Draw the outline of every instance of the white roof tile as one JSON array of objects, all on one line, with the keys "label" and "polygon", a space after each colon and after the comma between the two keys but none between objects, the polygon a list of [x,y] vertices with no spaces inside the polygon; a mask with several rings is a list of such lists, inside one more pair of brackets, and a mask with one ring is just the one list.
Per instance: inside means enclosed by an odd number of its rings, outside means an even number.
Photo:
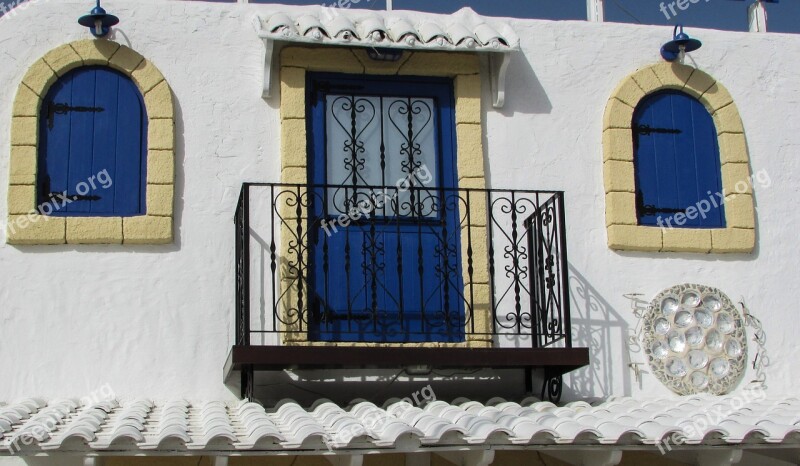
[{"label": "white roof tile", "polygon": [[119,401],[113,400],[82,406],[73,400],[49,400],[31,399],[0,406],[0,452],[19,447],[30,452],[85,449],[99,452],[108,451],[241,451],[245,450],[274,451],[303,449],[324,451],[363,448],[406,451],[410,449],[456,445],[570,445],[653,445],[674,434],[684,438],[686,446],[713,442],[730,444],[770,444],[800,441],[800,400],[792,398],[754,400],[742,405],[734,394],[721,397],[680,397],[656,400],[617,399],[593,406],[585,402],[574,402],[562,407],[529,399],[522,403],[493,400],[489,403],[462,400],[457,404],[435,401],[421,408],[402,401],[395,401],[382,408],[363,400],[346,408],[323,399],[307,409],[287,399],[270,410],[247,400],[232,405],[217,401],[192,403],[182,400],[155,404],[148,400]]},{"label": "white roof tile", "polygon": [[257,20],[260,36],[278,41],[308,43],[326,45],[397,48],[419,50],[498,52],[506,52],[519,49],[519,38],[509,24],[498,20],[482,17],[467,7],[451,15],[426,15],[414,12],[395,11],[381,12],[354,9],[313,7],[268,13],[259,16]]}]

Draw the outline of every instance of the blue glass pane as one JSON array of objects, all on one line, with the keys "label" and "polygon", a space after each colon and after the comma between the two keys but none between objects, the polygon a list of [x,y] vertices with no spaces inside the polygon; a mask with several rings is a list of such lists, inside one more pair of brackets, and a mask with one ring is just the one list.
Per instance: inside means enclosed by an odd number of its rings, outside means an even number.
[{"label": "blue glass pane", "polygon": [[250,0],[250,3],[267,4],[274,3],[288,5],[314,5],[335,8],[353,8],[377,10],[386,10],[386,0]]},{"label": "blue glass pane", "polygon": [[768,20],[767,26],[769,32],[800,33],[800,3],[796,0],[786,0],[777,4],[767,4]]},{"label": "blue glass pane", "polygon": [[7,13],[21,2],[8,0],[0,0],[0,17],[1,17]]},{"label": "blue glass pane", "polygon": [[393,0],[393,9],[400,10],[412,10],[439,13],[452,13],[468,5],[479,14],[493,16],[566,20],[586,20],[586,0],[533,1],[529,0],[439,0],[435,1],[427,0]]}]

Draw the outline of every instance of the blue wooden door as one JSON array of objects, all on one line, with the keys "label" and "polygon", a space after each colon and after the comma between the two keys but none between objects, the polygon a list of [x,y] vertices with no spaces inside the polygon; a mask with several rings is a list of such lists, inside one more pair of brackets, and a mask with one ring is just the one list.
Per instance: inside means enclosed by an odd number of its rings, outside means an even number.
[{"label": "blue wooden door", "polygon": [[463,282],[461,278],[459,208],[455,154],[452,83],[446,80],[424,79],[396,79],[319,74],[309,77],[309,178],[316,185],[311,202],[309,273],[310,336],[311,340],[403,342],[412,341],[462,341],[464,337]]},{"label": "blue wooden door", "polygon": [[145,187],[147,118],[141,95],[133,82],[121,73],[105,67],[83,67],[70,72],[57,81],[48,92],[42,104],[40,121],[39,166],[37,198],[39,204],[47,203],[57,207],[49,214],[56,216],[129,216],[145,214]]},{"label": "blue wooden door", "polygon": [[717,133],[711,116],[701,103],[689,95],[675,91],[666,91],[651,95],[642,100],[634,114],[633,123],[637,200],[637,211],[640,224],[667,227],[715,228],[725,226],[724,208],[719,197],[722,188],[720,162]]}]

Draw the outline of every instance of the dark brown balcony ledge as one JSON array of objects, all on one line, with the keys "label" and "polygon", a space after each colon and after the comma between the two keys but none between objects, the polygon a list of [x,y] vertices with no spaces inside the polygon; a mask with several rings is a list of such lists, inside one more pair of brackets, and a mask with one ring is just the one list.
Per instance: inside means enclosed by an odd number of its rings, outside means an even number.
[{"label": "dark brown balcony ledge", "polygon": [[440,347],[371,347],[333,346],[233,346],[226,361],[224,373],[226,381],[233,371],[248,369],[259,371],[275,371],[293,369],[399,368],[421,366],[428,366],[435,369],[462,368],[511,369],[545,369],[550,378],[561,375],[589,364],[589,348],[462,348]]}]

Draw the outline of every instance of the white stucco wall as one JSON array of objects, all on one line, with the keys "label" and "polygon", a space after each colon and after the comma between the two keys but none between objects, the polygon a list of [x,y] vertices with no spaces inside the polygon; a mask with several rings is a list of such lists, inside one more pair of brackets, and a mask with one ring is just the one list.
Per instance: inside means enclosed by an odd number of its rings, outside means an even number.
[{"label": "white stucco wall", "polygon": [[[264,47],[251,26],[252,15],[275,6],[171,1],[105,1],[103,7],[122,18],[114,39],[135,49],[159,67],[174,91],[177,107],[176,242],[169,246],[57,246],[15,247],[0,243],[0,354],[3,372],[0,401],[35,395],[49,397],[82,396],[108,384],[118,396],[199,399],[238,396],[222,384],[222,366],[233,340],[233,211],[242,181],[279,181],[278,98],[260,99]],[[513,20],[524,50],[511,61],[505,109],[494,110],[484,89],[485,144],[491,187],[566,190],[569,251],[573,294],[573,332],[576,344],[590,345],[593,364],[567,380],[567,398],[668,393],[650,374],[638,385],[627,367],[624,333],[636,324],[623,293],[642,292],[647,300],[666,287],[687,281],[719,287],[736,301],[742,296],[765,325],[772,364],[767,373],[770,391],[776,394],[795,391],[800,371],[794,360],[799,357],[796,280],[798,214],[792,205],[798,191],[800,143],[800,36],[691,30],[705,45],[688,60],[724,83],[738,105],[747,134],[753,172],[767,170],[772,186],[756,189],[758,244],[755,254],[734,256],[613,252],[606,247],[602,169],[601,124],[606,100],[619,81],[639,67],[659,61],[658,48],[671,36],[670,28],[614,24]],[[27,67],[53,47],[89,36],[75,20],[88,9],[86,1],[39,1],[0,20],[0,199],[6,198],[12,101]],[[1,201],[0,218],[6,218],[6,204]]]}]

